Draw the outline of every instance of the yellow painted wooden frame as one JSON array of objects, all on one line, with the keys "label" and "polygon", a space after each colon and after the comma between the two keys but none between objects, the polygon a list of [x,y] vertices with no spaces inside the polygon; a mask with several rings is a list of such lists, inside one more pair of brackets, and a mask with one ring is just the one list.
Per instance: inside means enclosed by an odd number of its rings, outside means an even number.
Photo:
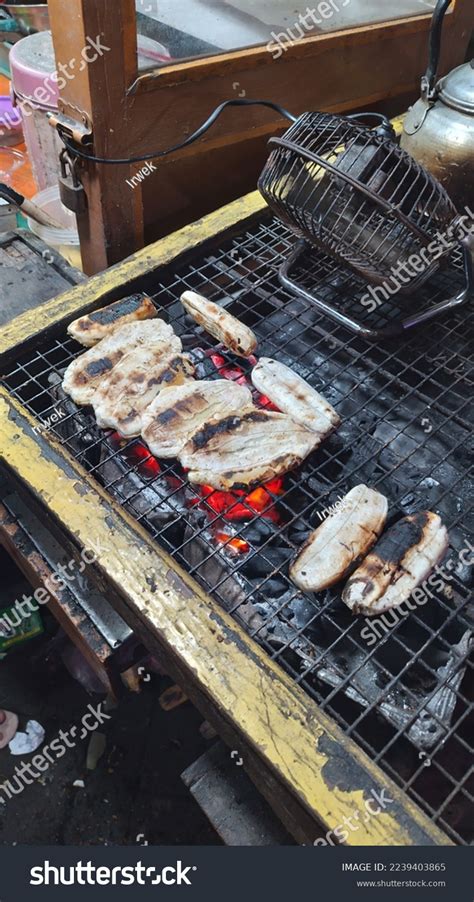
[{"label": "yellow painted wooden frame", "polygon": [[[451,841],[316,704],[165,551],[78,465],[49,434],[34,434],[35,419],[4,388],[0,388],[0,462],[58,528],[71,536],[77,549],[95,548],[94,577],[111,592],[117,609],[158,655],[161,651],[172,675],[181,682],[192,700],[216,725],[225,740],[241,751],[248,772],[300,842],[309,842],[321,835],[317,825],[330,832],[352,817],[358,827],[348,831],[348,845],[451,845]],[[2,368],[18,356],[27,341],[37,340],[41,333],[103,303],[105,299],[125,293],[131,283],[261,212],[265,205],[255,192],[137,253],[123,263],[14,320],[1,332],[0,345]],[[383,789],[391,801],[382,812],[369,817],[366,801]]]}]

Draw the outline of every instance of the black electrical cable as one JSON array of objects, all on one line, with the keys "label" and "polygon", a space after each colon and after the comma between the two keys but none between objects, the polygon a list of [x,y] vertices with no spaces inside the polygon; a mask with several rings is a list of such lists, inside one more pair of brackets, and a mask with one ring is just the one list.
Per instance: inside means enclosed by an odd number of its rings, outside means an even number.
[{"label": "black electrical cable", "polygon": [[92,162],[107,165],[126,165],[143,162],[165,156],[187,147],[196,141],[214,124],[226,107],[231,106],[240,106],[261,105],[271,108],[292,122],[295,122],[298,118],[279,105],[270,101],[245,99],[231,99],[220,104],[203,124],[190,136],[186,140],[166,149],[141,156],[119,159],[97,157],[80,150],[62,134],[61,136],[69,152],[73,155]]},{"label": "black electrical cable", "polygon": [[[183,141],[169,148],[145,155],[127,158],[106,158],[98,157],[80,150],[68,140],[65,134],[60,134],[69,152],[73,155],[92,162],[107,165],[129,165],[163,157],[189,146],[200,138],[217,120],[223,111],[229,106],[244,106],[261,105],[272,109],[293,123],[297,121],[298,117],[294,115],[278,104],[267,100],[256,100],[239,98],[225,101],[219,105],[202,125],[191,135]],[[391,124],[387,117],[382,114],[374,112],[363,112],[346,115],[347,119],[359,119],[367,117],[379,119],[387,128],[391,129]]]}]

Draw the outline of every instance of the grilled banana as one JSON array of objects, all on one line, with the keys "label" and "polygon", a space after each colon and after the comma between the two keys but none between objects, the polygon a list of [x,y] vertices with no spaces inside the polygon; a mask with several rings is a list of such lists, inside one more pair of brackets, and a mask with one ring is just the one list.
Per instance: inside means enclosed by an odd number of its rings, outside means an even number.
[{"label": "grilled banana", "polygon": [[120,300],[106,307],[97,310],[72,322],[69,326],[67,331],[75,340],[86,347],[92,347],[119,327],[125,324],[155,318],[157,314],[157,310],[149,297],[144,294],[136,294]]},{"label": "grilled banana", "polygon": [[159,319],[144,322],[132,322],[120,326],[94,346],[81,354],[69,365],[64,374],[63,389],[79,406],[91,404],[95,394],[114,369],[131,350],[138,347],[161,354],[178,353],[182,350],[182,344],[172,327]]},{"label": "grilled banana", "polygon": [[337,511],[329,515],[310,537],[300,551],[290,567],[290,577],[297,586],[305,591],[317,592],[329,587],[345,577],[370,549],[375,543],[385,524],[388,506],[386,498],[378,492],[363,485],[359,485],[350,491],[342,500]]},{"label": "grilled banana", "polygon": [[182,303],[186,310],[198,324],[235,354],[242,357],[247,357],[254,353],[257,347],[257,340],[252,330],[242,323],[238,319],[215,303],[192,291],[185,291],[181,297]]},{"label": "grilled banana", "polygon": [[251,376],[253,384],[261,393],[265,395],[284,413],[288,414],[295,421],[318,433],[324,430],[328,433],[341,424],[340,418],[332,406],[301,377],[287,366],[269,358],[261,358],[252,371]]},{"label": "grilled banana", "polygon": [[447,551],[449,542],[448,533],[439,516],[431,512],[422,511],[406,517],[393,526],[380,540],[348,582],[343,592],[342,599],[354,613],[362,613],[369,616],[383,613],[398,606],[409,598],[410,594],[427,578],[431,571],[442,559]]}]

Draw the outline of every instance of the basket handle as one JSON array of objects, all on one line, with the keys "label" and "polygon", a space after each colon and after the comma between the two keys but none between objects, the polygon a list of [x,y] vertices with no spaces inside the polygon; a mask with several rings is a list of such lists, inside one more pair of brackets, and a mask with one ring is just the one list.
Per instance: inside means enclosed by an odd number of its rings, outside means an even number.
[{"label": "basket handle", "polygon": [[421,85],[423,97],[428,100],[433,99],[438,70],[441,48],[442,30],[445,16],[453,0],[438,0],[432,19],[429,42],[429,56],[428,67],[424,76],[423,76]]}]

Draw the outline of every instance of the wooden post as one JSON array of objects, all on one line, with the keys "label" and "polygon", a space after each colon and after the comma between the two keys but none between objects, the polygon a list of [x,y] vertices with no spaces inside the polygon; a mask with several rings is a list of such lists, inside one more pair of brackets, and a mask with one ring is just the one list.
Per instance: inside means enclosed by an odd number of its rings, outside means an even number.
[{"label": "wooden post", "polygon": [[[60,77],[62,64],[67,67],[68,75],[60,81],[60,110],[80,122],[88,122],[93,130],[95,155],[102,157],[130,157],[133,138],[127,89],[137,73],[137,38],[134,0],[68,0],[66,13],[63,0],[49,0],[49,10],[57,64]],[[88,198],[88,212],[78,217],[83,266],[86,273],[93,274],[117,262],[143,246],[143,207],[140,187],[133,189],[127,183],[139,166],[86,164],[80,173]],[[85,63],[82,53],[88,47],[88,59],[98,56],[94,61]]]}]

